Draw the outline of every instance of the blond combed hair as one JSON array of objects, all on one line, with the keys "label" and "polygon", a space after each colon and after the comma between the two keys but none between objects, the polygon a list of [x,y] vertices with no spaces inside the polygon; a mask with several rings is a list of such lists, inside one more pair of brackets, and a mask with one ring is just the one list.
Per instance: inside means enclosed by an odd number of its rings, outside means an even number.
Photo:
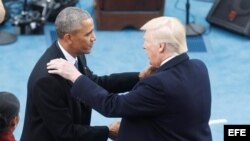
[{"label": "blond combed hair", "polygon": [[155,18],[149,21],[141,27],[141,30],[145,31],[149,31],[152,35],[153,39],[155,43],[164,43],[168,44],[169,47],[170,45],[170,50],[179,54],[189,51],[188,50],[186,42],[186,34],[184,26],[182,24],[177,18],[173,17],[162,16],[162,17]]}]

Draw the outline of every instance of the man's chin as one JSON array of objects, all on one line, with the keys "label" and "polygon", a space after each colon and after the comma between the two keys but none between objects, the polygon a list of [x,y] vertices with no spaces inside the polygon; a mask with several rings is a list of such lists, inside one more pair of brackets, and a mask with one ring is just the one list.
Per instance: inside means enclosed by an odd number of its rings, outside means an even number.
[{"label": "man's chin", "polygon": [[90,54],[92,49],[92,47],[88,48],[88,49],[83,51],[84,54]]},{"label": "man's chin", "polygon": [[87,51],[83,54],[90,54],[91,52],[91,50]]}]

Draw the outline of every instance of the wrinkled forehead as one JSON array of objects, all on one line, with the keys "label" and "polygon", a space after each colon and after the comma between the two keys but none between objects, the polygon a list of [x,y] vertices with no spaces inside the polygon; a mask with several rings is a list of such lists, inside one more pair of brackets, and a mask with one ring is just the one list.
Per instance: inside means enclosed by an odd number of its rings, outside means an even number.
[{"label": "wrinkled forehead", "polygon": [[146,40],[150,37],[147,36],[149,36],[147,31],[142,32],[144,33],[143,38],[145,40]]},{"label": "wrinkled forehead", "polygon": [[154,31],[152,30],[146,30],[145,32],[144,30],[144,35],[143,36],[144,40],[152,38],[153,34]]}]

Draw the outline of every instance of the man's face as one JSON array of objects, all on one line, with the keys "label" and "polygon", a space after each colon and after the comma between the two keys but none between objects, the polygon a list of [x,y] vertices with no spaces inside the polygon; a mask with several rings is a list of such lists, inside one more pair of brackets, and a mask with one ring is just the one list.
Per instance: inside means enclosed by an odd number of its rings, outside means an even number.
[{"label": "man's face", "polygon": [[144,48],[148,56],[150,65],[152,65],[154,67],[159,67],[160,63],[158,57],[159,57],[158,48],[156,44],[155,45],[152,37],[152,33],[151,35],[150,32],[146,31],[144,35]]},{"label": "man's face", "polygon": [[94,24],[92,18],[88,18],[90,19],[84,20],[82,21],[82,25],[81,29],[77,31],[77,32],[72,35],[72,42],[71,46],[73,50],[74,49],[76,54],[78,55],[82,54],[86,54],[90,53],[93,46],[93,44],[96,39],[96,38],[95,34],[93,30],[94,30]]}]

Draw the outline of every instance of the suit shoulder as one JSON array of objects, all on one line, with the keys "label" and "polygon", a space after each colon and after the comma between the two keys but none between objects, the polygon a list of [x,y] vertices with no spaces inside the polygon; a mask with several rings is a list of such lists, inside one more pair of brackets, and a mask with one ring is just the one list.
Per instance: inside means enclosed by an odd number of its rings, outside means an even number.
[{"label": "suit shoulder", "polygon": [[60,51],[53,45],[52,46],[46,49],[46,50],[41,56],[36,63],[30,75],[30,78],[34,77],[36,81],[37,80],[43,78],[50,77],[54,75],[49,74],[47,68],[47,63],[51,60],[57,58],[58,58],[62,55],[60,55]]},{"label": "suit shoulder", "polygon": [[161,82],[162,76],[161,71],[160,73],[156,73],[149,76],[140,81],[141,84],[144,84],[152,86],[155,85],[157,86],[158,84],[158,87]]},{"label": "suit shoulder", "polygon": [[202,60],[198,59],[190,59],[190,62],[202,65],[206,65],[205,64]]}]

